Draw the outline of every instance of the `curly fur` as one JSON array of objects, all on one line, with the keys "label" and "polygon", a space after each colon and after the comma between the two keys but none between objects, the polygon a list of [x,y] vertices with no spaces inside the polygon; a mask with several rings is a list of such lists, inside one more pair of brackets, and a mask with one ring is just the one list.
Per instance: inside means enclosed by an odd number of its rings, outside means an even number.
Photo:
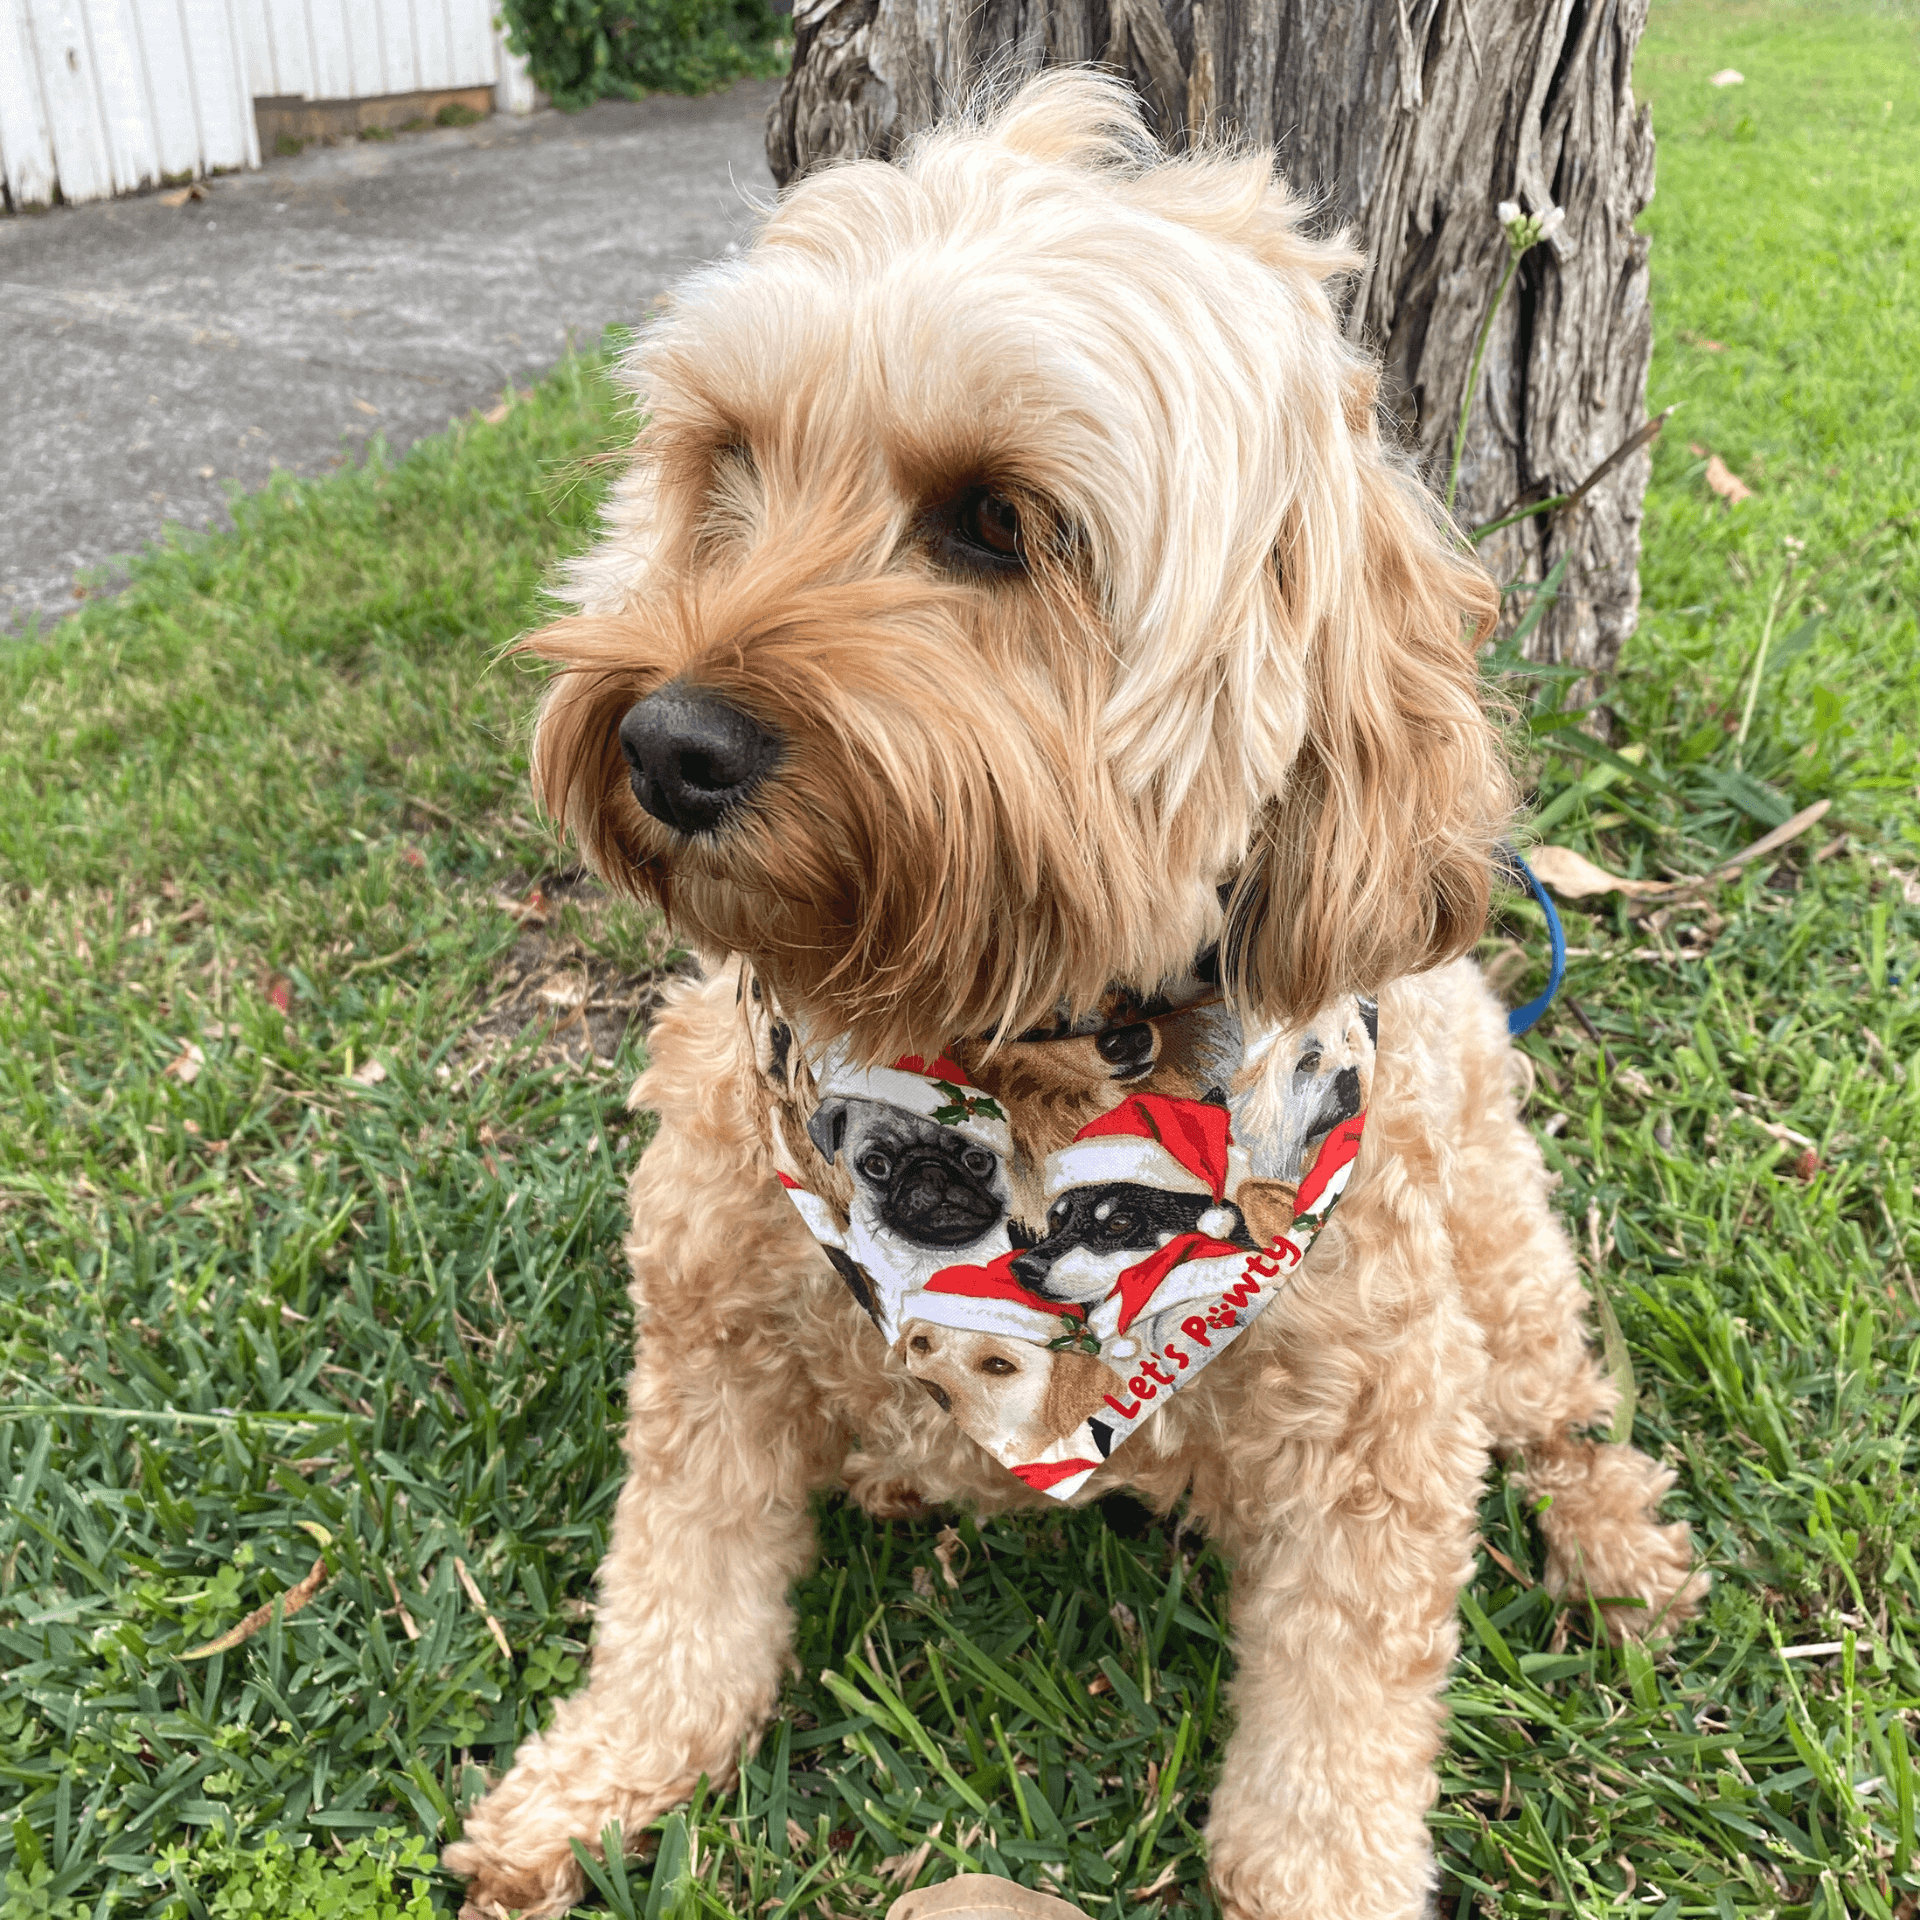
[{"label": "curly fur", "polygon": [[[837,1484],[877,1513],[962,1503],[984,1513],[1038,1499],[960,1432],[857,1307],[775,1184],[729,952],[748,955],[788,1008],[875,1058],[1034,1025],[1123,981],[1150,990],[1219,938],[1230,992],[1265,1020],[1301,1018],[1342,992],[1378,993],[1379,1048],[1360,1163],[1298,1283],[1092,1477],[1082,1500],[1124,1485],[1163,1510],[1182,1498],[1235,1562],[1236,1723],[1211,1807],[1211,1867],[1229,1920],[1406,1920],[1426,1901],[1442,1689],[1488,1451],[1520,1456],[1543,1513],[1550,1586],[1645,1604],[1604,1611],[1609,1632],[1682,1619],[1700,1595],[1684,1528],[1652,1517],[1670,1476],[1637,1454],[1583,1438],[1615,1398],[1586,1341],[1584,1294],[1515,1098],[1503,1018],[1462,954],[1478,934],[1512,795],[1474,667],[1497,598],[1375,429],[1373,365],[1337,328],[1326,282],[1358,264],[1344,242],[1312,239],[1264,153],[1158,154],[1118,85],[1065,71],[927,136],[898,164],[832,168],[786,195],[748,254],[693,281],[629,366],[647,421],[600,547],[574,570],[576,611],[528,643],[557,666],[534,741],[535,784],[611,883],[658,900],[716,965],[661,1013],[636,1099],[662,1118],[632,1185],[636,1348],[627,1449],[590,1684],[526,1744],[447,1854],[477,1916],[561,1912],[583,1885],[568,1840],[638,1830],[758,1738],[791,1654],[788,1585],[809,1563],[809,1496]],[[632,703],[674,679],[722,696],[786,742],[776,774],[721,831],[685,839],[639,809],[614,736]],[[947,500],[983,484],[1019,503],[1027,566],[991,576],[954,565],[930,530]],[[1080,1098],[1035,1079],[1035,1102]]]}]

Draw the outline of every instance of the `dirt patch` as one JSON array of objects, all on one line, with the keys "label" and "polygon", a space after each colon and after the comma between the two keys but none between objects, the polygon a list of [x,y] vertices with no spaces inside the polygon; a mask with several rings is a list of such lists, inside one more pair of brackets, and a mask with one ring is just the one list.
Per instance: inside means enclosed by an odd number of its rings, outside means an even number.
[{"label": "dirt patch", "polygon": [[696,969],[696,963],[676,948],[658,915],[616,898],[591,877],[576,869],[543,876],[523,893],[498,893],[492,903],[518,920],[521,932],[497,969],[491,1001],[458,1042],[453,1057],[463,1078],[474,1076],[511,1051],[532,1066],[580,1071],[613,1069],[628,1031],[650,1018],[668,981]]}]

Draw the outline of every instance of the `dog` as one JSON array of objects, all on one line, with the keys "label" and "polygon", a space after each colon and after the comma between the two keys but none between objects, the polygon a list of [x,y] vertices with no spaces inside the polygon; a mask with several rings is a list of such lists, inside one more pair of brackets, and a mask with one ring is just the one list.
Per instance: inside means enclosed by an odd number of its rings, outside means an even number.
[{"label": "dog", "polygon": [[877,1099],[843,1098],[823,1102],[808,1120],[808,1134],[825,1159],[850,1168],[856,1188],[847,1234],[834,1236],[858,1268],[871,1315],[884,1336],[891,1340],[899,1332],[899,1310],[908,1290],[955,1262],[987,1260],[1007,1249],[1008,1200],[1002,1160],[986,1146],[922,1116]]},{"label": "dog", "polygon": [[[569,576],[575,610],[529,643],[555,667],[533,738],[536,790],[611,885],[659,903],[709,967],[659,1014],[635,1100],[661,1117],[631,1185],[636,1346],[626,1447],[589,1683],[525,1743],[446,1853],[474,1916],[559,1913],[584,1885],[571,1850],[617,1820],[628,1836],[736,1764],[773,1711],[793,1646],[788,1588],[811,1560],[810,1498],[837,1484],[876,1511],[910,1498],[985,1512],[1121,1489],[1207,1529],[1234,1567],[1234,1719],[1208,1815],[1209,1870],[1226,1920],[1407,1920],[1427,1905],[1443,1690],[1490,1455],[1519,1475],[1539,1518],[1546,1586],[1619,1635],[1669,1632],[1702,1595],[1685,1525],[1656,1517],[1673,1475],[1636,1451],[1590,1437],[1617,1397],[1588,1343],[1585,1294],[1525,1125],[1503,1015],[1466,957],[1483,926],[1514,795],[1476,669],[1499,599],[1376,424],[1376,364],[1341,332],[1329,288],[1361,264],[1344,240],[1317,238],[1263,151],[1160,152],[1123,86],[1067,69],[934,130],[897,160],[831,167],[787,191],[746,253],[691,280],[628,363],[646,421],[598,545]],[[769,1104],[766,1061],[817,1077],[822,1060],[919,1083],[908,1110],[983,1138],[1006,1116],[986,1067],[1029,1034],[1066,1034],[1117,990],[1142,1008],[1206,957],[1244,1037],[1216,1128],[1286,1103],[1375,1020],[1363,1111],[1307,1137],[1206,1176],[1206,1213],[1253,1181],[1290,1238],[1248,1255],[1234,1295],[1187,1319],[1223,1348],[1104,1459],[1063,1462],[1057,1485],[1015,1475],[941,1407],[821,1250],[894,1176],[828,1204],[822,1154],[791,1085]],[[1087,1125],[1071,1115],[1014,1183],[1012,1131],[984,1193],[1008,1193],[1005,1249],[965,1278],[1010,1313],[1042,1311],[1005,1270]],[[1207,1101],[1194,1084],[1103,1099]]]},{"label": "dog", "polygon": [[1109,1395],[1124,1391],[1124,1381],[1095,1355],[1073,1350],[1055,1350],[997,1336],[913,1320],[902,1333],[902,1356],[906,1369],[943,1411],[957,1415],[967,1430],[981,1433],[989,1448],[1022,1460],[1037,1457],[1053,1443],[1069,1440],[1099,1412]]}]

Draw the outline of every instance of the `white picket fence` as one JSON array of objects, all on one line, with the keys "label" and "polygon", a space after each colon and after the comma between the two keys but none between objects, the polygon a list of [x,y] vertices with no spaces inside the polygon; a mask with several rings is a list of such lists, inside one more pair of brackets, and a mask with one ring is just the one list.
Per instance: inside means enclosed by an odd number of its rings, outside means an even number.
[{"label": "white picket fence", "polygon": [[531,83],[494,26],[492,0],[0,0],[0,172],[16,209],[50,202],[98,199],[155,184],[164,178],[261,164],[253,97],[275,96],[329,101],[491,86],[502,109],[524,113],[534,104]]}]

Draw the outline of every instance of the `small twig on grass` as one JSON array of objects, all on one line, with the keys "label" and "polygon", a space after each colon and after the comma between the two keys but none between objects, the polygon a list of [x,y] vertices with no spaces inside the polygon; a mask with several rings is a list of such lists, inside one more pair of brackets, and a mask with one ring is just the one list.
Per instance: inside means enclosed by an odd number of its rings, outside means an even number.
[{"label": "small twig on grass", "polygon": [[420,1632],[403,1600],[399,1589],[390,1568],[383,1568],[403,1631],[409,1641],[417,1641],[420,1637]]},{"label": "small twig on grass", "polygon": [[1604,1067],[1611,1076],[1614,1070],[1614,1062],[1599,1031],[1585,1011],[1572,995],[1566,995],[1566,1004],[1584,1030],[1597,1046]]},{"label": "small twig on grass", "polygon": [[1508,503],[1495,518],[1472,529],[1467,537],[1475,544],[1493,533],[1538,515],[1563,511],[1575,505],[1618,465],[1633,453],[1657,438],[1664,425],[1678,409],[1679,403],[1675,403],[1646,422],[1603,459],[1587,476],[1568,492],[1527,504],[1524,495]]},{"label": "small twig on grass", "polygon": [[1790,552],[1770,599],[1754,660],[1740,722],[1735,736],[1733,762],[1736,771],[1742,767],[1744,750],[1754,714],[1775,624],[1794,570]]},{"label": "small twig on grass", "polygon": [[341,977],[343,983],[363,972],[386,967],[415,952],[425,943],[418,938],[385,955],[371,957],[355,963],[344,971]]},{"label": "small twig on grass", "polygon": [[303,1609],[325,1585],[328,1577],[325,1558],[317,1557],[309,1571],[295,1586],[249,1614],[235,1626],[215,1639],[181,1654],[181,1660],[199,1660],[230,1650],[255,1636],[271,1622],[277,1610],[282,1619],[288,1619]]},{"label": "small twig on grass", "polygon": [[455,1554],[453,1564],[458,1578],[473,1606],[479,1611],[504,1657],[510,1662],[514,1659],[512,1647],[502,1627],[490,1610],[462,1559]]},{"label": "small twig on grass", "polygon": [[[1764,1120],[1755,1115],[1748,1115],[1753,1122],[1777,1141],[1817,1150],[1818,1143],[1802,1133],[1782,1124]],[[1736,1088],[1728,1087],[1727,1091],[1734,1100],[1749,1106],[1759,1107],[1763,1104],[1758,1098]]]},{"label": "small twig on grass", "polygon": [[1884,1195],[1876,1192],[1875,1199],[1889,1233],[1894,1259],[1898,1266],[1910,1296],[1920,1306],[1920,1285],[1916,1284],[1915,1275],[1905,1257],[1900,1230],[1887,1205]]}]

